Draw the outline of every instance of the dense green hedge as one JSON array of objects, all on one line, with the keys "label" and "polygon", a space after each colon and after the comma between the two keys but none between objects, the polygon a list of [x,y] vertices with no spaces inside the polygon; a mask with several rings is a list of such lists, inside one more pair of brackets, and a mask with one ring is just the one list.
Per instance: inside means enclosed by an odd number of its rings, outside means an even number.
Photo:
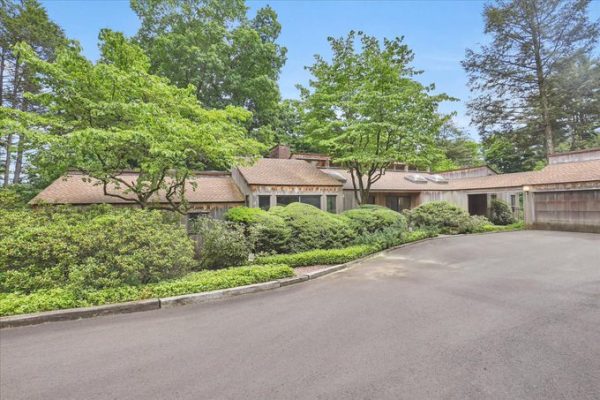
[{"label": "dense green hedge", "polygon": [[431,237],[438,235],[433,231],[413,231],[405,234],[391,245],[378,243],[358,245],[336,249],[320,249],[290,254],[282,254],[259,257],[253,262],[256,264],[285,264],[294,267],[298,267],[316,265],[331,265],[340,264],[354,260],[372,253],[402,244],[416,241]]},{"label": "dense green hedge", "polygon": [[50,289],[67,285],[96,289],[126,285],[140,285],[183,276],[195,266],[193,243],[188,237],[185,230],[173,216],[157,211],[148,211],[133,209],[113,209],[109,207],[95,207],[84,211],[70,208],[56,208],[45,210],[0,210],[0,291],[27,293],[41,289]]},{"label": "dense green hedge", "polygon": [[515,223],[515,219],[512,212],[511,207],[507,203],[500,200],[494,199],[491,203],[490,216],[490,220],[493,224],[498,225],[509,225]]},{"label": "dense green hedge", "polygon": [[0,316],[78,307],[98,305],[151,298],[164,297],[222,289],[269,281],[293,276],[293,270],[287,265],[262,265],[230,268],[214,271],[203,271],[189,274],[179,279],[141,286],[124,286],[99,290],[86,290],[74,288],[70,286],[46,290],[41,290],[30,294],[0,293]]},{"label": "dense green hedge", "polygon": [[196,255],[202,268],[215,269],[241,265],[247,263],[252,249],[250,244],[246,239],[243,228],[240,224],[208,218],[199,218],[192,224],[191,231],[196,239]]},{"label": "dense green hedge", "polygon": [[406,231],[406,219],[403,215],[388,208],[374,205],[365,205],[358,208],[345,211],[341,215],[348,220],[351,227],[357,235],[370,234],[390,229],[395,229],[399,231]]},{"label": "dense green hedge", "polygon": [[472,217],[463,209],[453,204],[443,201],[435,201],[426,203],[406,212],[410,226],[415,229],[434,230],[444,234],[474,233],[482,231],[484,226],[490,224],[488,220],[484,217]]}]

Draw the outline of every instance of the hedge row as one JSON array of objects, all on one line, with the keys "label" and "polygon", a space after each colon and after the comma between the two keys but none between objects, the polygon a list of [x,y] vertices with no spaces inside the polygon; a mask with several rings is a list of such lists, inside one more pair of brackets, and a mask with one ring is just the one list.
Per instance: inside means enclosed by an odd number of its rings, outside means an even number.
[{"label": "hedge row", "polygon": [[274,280],[293,276],[293,271],[288,265],[260,265],[229,268],[216,271],[204,271],[192,273],[178,279],[140,286],[124,286],[99,290],[87,290],[70,286],[38,291],[30,294],[0,293],[0,316],[70,308],[91,306],[152,298],[173,296],[229,288]]}]

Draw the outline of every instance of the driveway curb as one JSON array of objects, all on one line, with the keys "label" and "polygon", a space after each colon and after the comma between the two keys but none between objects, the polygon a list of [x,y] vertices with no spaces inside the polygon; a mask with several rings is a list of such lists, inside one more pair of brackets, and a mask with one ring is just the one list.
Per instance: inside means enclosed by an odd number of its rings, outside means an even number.
[{"label": "driveway curb", "polygon": [[[81,319],[104,315],[137,312],[176,307],[181,305],[202,303],[225,298],[275,289],[308,281],[343,270],[392,251],[405,247],[429,241],[464,235],[441,235],[435,237],[431,237],[408,243],[403,244],[371,254],[349,262],[332,266],[302,275],[261,283],[213,291],[161,298],[89,307],[59,310],[44,312],[3,317],[0,317],[0,329],[5,328],[40,324],[48,322]],[[503,232],[486,232],[478,234],[490,234]]]}]

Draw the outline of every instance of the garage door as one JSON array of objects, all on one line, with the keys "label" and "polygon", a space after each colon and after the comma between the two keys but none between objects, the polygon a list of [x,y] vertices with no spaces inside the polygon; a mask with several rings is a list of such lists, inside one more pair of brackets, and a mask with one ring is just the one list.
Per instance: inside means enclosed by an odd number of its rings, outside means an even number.
[{"label": "garage door", "polygon": [[582,190],[580,191],[570,191],[536,192],[534,195],[534,214],[535,212],[534,224],[541,228],[583,231],[600,232],[600,190]]}]

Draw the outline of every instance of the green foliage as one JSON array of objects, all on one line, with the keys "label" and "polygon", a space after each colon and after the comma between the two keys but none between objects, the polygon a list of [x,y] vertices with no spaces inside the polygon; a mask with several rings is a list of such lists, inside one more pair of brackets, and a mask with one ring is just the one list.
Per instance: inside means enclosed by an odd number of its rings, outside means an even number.
[{"label": "green foliage", "polygon": [[[430,166],[443,155],[434,142],[440,128],[448,118],[438,114],[438,104],[451,98],[444,94],[432,95],[433,86],[425,86],[412,78],[419,72],[410,66],[414,55],[400,37],[392,40],[384,39],[382,46],[377,38],[351,31],[346,38],[329,38],[333,55],[330,63],[319,55],[309,70],[313,76],[310,82],[310,88],[301,88],[301,94],[304,110],[302,127],[309,143],[333,156],[335,162],[346,165],[355,178],[353,183],[359,194],[358,201],[366,201],[372,184],[379,179],[389,165],[400,160],[411,165]],[[355,47],[356,40],[360,41],[360,50]]]},{"label": "green foliage", "polygon": [[281,217],[292,231],[289,243],[289,251],[294,252],[305,251],[315,249],[325,249],[342,247],[348,244],[354,238],[355,234],[350,227],[347,219],[343,217],[323,211],[313,206],[300,203],[293,203],[283,207],[274,207],[268,212],[274,215]]},{"label": "green foliage", "polygon": [[[484,6],[485,32],[489,37],[486,44],[475,50],[467,50],[463,65],[469,76],[469,85],[475,95],[469,106],[472,123],[477,126],[485,146],[490,137],[501,136],[518,148],[514,154],[521,158],[520,163],[531,168],[540,154],[542,158],[554,152],[560,132],[577,142],[583,129],[593,131],[587,123],[598,112],[588,109],[594,106],[594,85],[587,75],[582,83],[559,67],[577,55],[593,55],[600,32],[600,21],[590,20],[588,13],[589,0],[538,0],[534,1],[500,0]],[[562,75],[573,82],[574,86],[565,86],[553,81]],[[573,119],[565,124],[563,118]]]},{"label": "green foliage", "polygon": [[60,210],[0,210],[0,291],[32,292],[41,289],[50,289],[71,284],[83,288],[101,288],[125,285],[139,285],[180,276],[189,271],[195,263],[193,259],[193,244],[183,228],[162,212],[130,209],[112,209],[108,207],[99,207],[86,211],[65,208]]},{"label": "green foliage", "polygon": [[246,15],[248,9],[243,0],[223,1],[197,0],[131,0],[131,7],[141,19],[141,27],[137,34],[137,40],[147,53],[151,61],[151,72],[167,78],[174,84],[182,88],[193,87],[194,94],[203,105],[209,108],[223,108],[229,105],[244,107],[254,115],[250,125],[252,135],[264,142],[270,142],[273,138],[273,129],[279,114],[280,93],[277,82],[280,71],[286,60],[286,49],[276,43],[281,28],[274,10],[268,6],[257,10],[254,19],[248,19]]},{"label": "green foliage", "polygon": [[238,207],[231,208],[225,213],[224,218],[226,220],[234,223],[243,224],[247,226],[257,223],[259,219],[265,217],[269,213],[262,209],[258,208],[254,208],[242,206]]},{"label": "green foliage", "polygon": [[193,223],[192,232],[197,236],[196,253],[202,267],[206,268],[215,269],[241,265],[247,262],[251,251],[251,247],[244,233],[243,227],[238,224],[207,218],[199,218]]},{"label": "green foliage", "polygon": [[8,293],[0,293],[0,316],[79,307],[89,306],[159,297],[165,297],[223,289],[274,280],[293,276],[293,270],[285,265],[262,265],[254,266],[229,268],[216,271],[203,271],[189,274],[179,279],[141,286],[124,286],[99,290],[83,290],[79,288],[69,287],[41,290],[30,294]]},{"label": "green foliage", "polygon": [[377,251],[377,248],[367,245],[359,245],[350,247],[335,249],[319,249],[289,254],[282,254],[259,257],[253,262],[256,264],[268,264],[279,263],[288,265],[292,267],[297,267],[317,265],[328,265],[345,263],[367,255]]},{"label": "green foliage", "polygon": [[403,215],[388,208],[374,205],[364,205],[358,208],[345,211],[341,215],[348,219],[350,226],[358,235],[375,233],[389,228],[401,231],[406,230],[406,219]]},{"label": "green foliage", "polygon": [[509,225],[515,222],[514,216],[510,207],[507,203],[500,200],[495,199],[491,201],[490,220],[493,224],[498,225]]},{"label": "green foliage", "polygon": [[436,201],[423,204],[407,212],[410,226],[418,229],[435,230],[443,234],[474,233],[484,225],[490,223],[483,217],[471,217],[466,211],[459,207],[450,203],[443,201]]},{"label": "green foliage", "polygon": [[[21,183],[27,171],[27,153],[35,145],[30,131],[39,123],[36,118],[41,111],[24,94],[25,92],[38,93],[43,89],[36,77],[35,70],[15,52],[15,45],[20,42],[28,43],[39,58],[50,61],[54,58],[56,49],[67,44],[62,28],[50,20],[44,8],[35,0],[1,0],[0,5],[0,51],[1,55],[0,92],[0,144],[2,148],[3,158],[1,168],[0,182],[4,185]],[[30,113],[31,117],[26,116]]]},{"label": "green foliage", "polygon": [[[100,34],[101,58],[95,65],[82,56],[79,48],[72,46],[58,51],[54,62],[43,61],[25,44],[19,45],[19,53],[38,71],[40,81],[48,90],[43,94],[31,97],[35,104],[47,110],[45,123],[37,134],[38,148],[33,159],[42,180],[54,179],[69,169],[75,169],[94,178],[94,182],[102,186],[108,195],[121,198],[144,207],[155,207],[156,196],[160,195],[168,202],[170,209],[181,211],[186,208],[185,191],[197,189],[186,180],[194,171],[209,168],[225,169],[245,157],[256,157],[265,147],[249,138],[245,125],[252,114],[242,108],[230,107],[219,110],[208,110],[200,106],[191,88],[180,89],[172,85],[168,80],[148,73],[150,62],[141,49],[121,34],[103,29]],[[131,169],[140,173],[137,179],[126,179],[122,174]]]},{"label": "green foliage", "polygon": [[436,163],[432,168],[436,171],[445,171],[458,168],[478,166],[483,164],[482,156],[479,144],[469,138],[467,134],[450,122],[447,122],[442,128],[436,142],[437,146],[442,150],[445,156],[444,159]]}]

